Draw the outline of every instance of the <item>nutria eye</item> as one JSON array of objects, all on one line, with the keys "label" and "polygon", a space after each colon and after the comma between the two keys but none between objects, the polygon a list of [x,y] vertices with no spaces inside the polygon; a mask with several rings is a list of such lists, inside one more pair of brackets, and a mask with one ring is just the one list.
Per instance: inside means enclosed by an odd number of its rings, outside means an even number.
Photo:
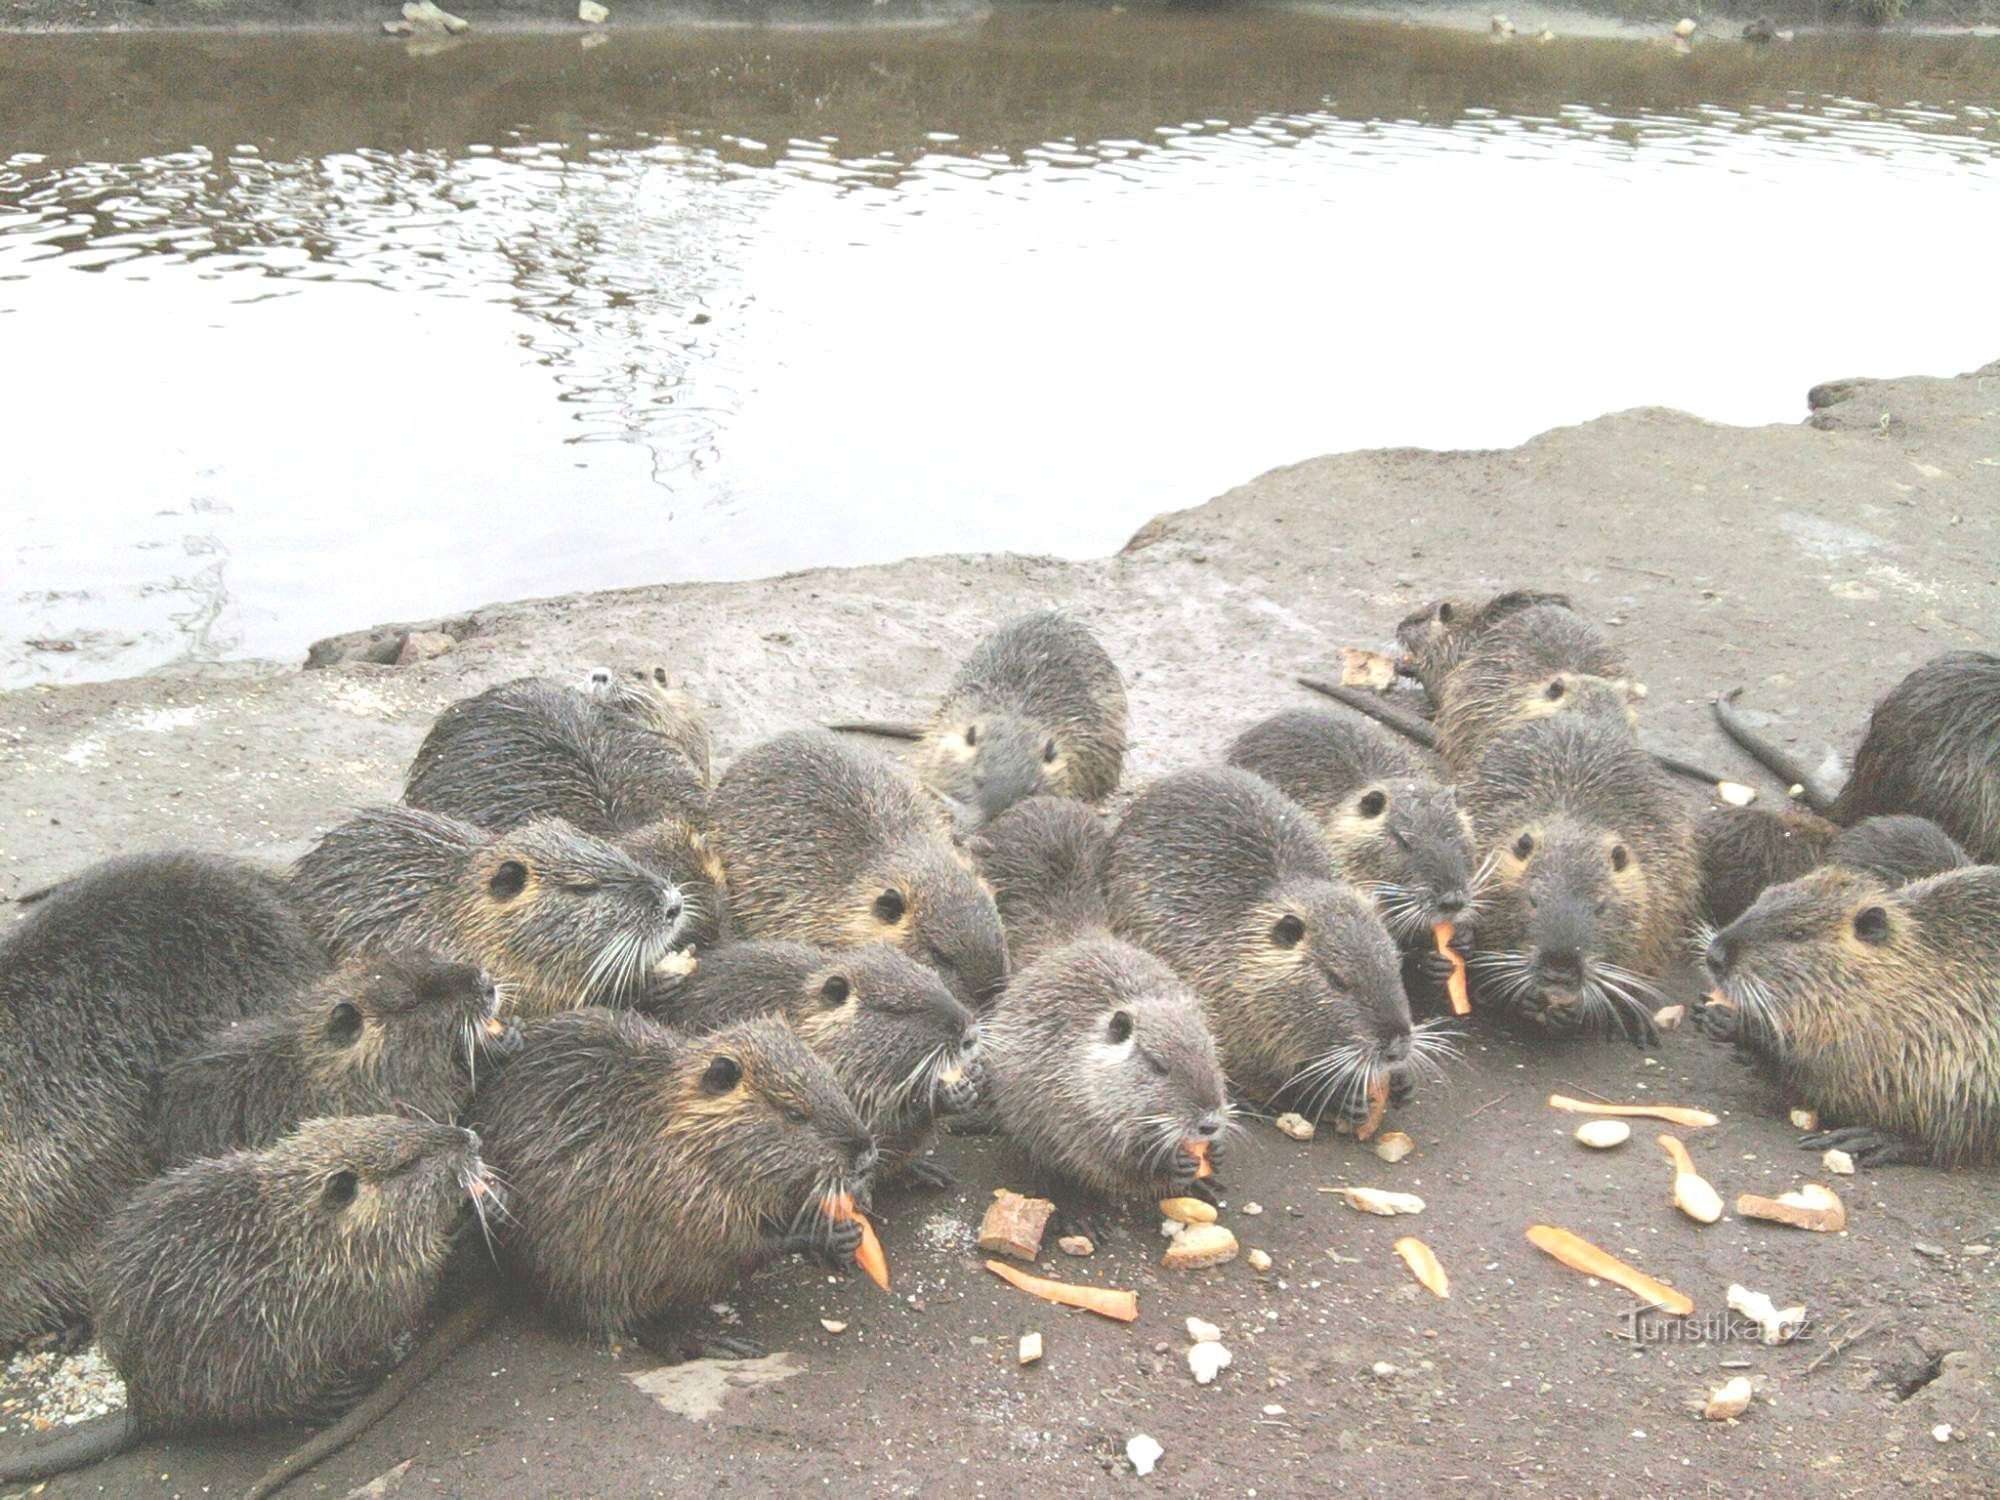
[{"label": "nutria eye", "polygon": [[331,1211],[337,1211],[343,1209],[354,1201],[358,1190],[358,1177],[352,1170],[341,1170],[328,1179],[322,1192],[322,1206]]},{"label": "nutria eye", "polygon": [[1555,679],[1548,684],[1545,690],[1545,697],[1550,701],[1559,701],[1564,695],[1566,685],[1559,679]]},{"label": "nutria eye", "polygon": [[850,994],[850,983],[844,976],[834,975],[825,981],[821,989],[821,999],[828,1008],[837,1007],[846,1002]]},{"label": "nutria eye", "polygon": [[1454,614],[1453,606],[1448,602],[1441,602],[1437,608],[1436,618],[1440,624],[1450,624]]},{"label": "nutria eye", "polygon": [[1856,938],[1873,946],[1885,943],[1889,936],[1889,922],[1884,909],[1879,906],[1869,906],[1856,914],[1853,925]]},{"label": "nutria eye", "polygon": [[1372,819],[1382,814],[1387,805],[1388,799],[1386,794],[1379,790],[1370,790],[1359,800],[1358,809],[1361,816]]},{"label": "nutria eye", "polygon": [[1056,742],[1052,739],[1046,743],[1043,753],[1043,759],[1045,763],[1052,763],[1058,758],[1058,747]]},{"label": "nutria eye", "polygon": [[724,1094],[736,1086],[741,1078],[741,1068],[736,1059],[727,1055],[718,1054],[712,1058],[702,1077],[701,1084],[703,1091],[711,1095]]},{"label": "nutria eye", "polygon": [[1515,843],[1512,851],[1515,858],[1522,861],[1528,860],[1534,851],[1535,843],[1531,835],[1522,834]]},{"label": "nutria eye", "polygon": [[977,725],[968,725],[964,732],[964,741],[968,748],[976,746],[977,742]]},{"label": "nutria eye", "polygon": [[1616,845],[1611,852],[1611,865],[1614,872],[1622,872],[1627,868],[1630,862],[1629,852],[1624,845]]},{"label": "nutria eye", "polygon": [[804,1125],[810,1118],[805,1110],[795,1105],[786,1105],[782,1111],[784,1119],[789,1123],[795,1125]]},{"label": "nutria eye", "polygon": [[1302,941],[1305,934],[1305,928],[1301,919],[1293,914],[1286,914],[1278,919],[1271,929],[1271,939],[1276,946],[1289,949],[1296,946]]},{"label": "nutria eye", "polygon": [[352,1002],[341,1001],[335,1005],[329,1017],[327,1032],[329,1037],[343,1044],[350,1044],[360,1036],[363,1024],[362,1014]]},{"label": "nutria eye", "polygon": [[895,889],[886,889],[873,902],[873,913],[881,923],[894,925],[905,916],[906,904],[903,895]]},{"label": "nutria eye", "polygon": [[1107,1034],[1110,1042],[1114,1045],[1121,1045],[1131,1037],[1133,1030],[1133,1019],[1129,1013],[1121,1010],[1113,1013],[1108,1023]]},{"label": "nutria eye", "polygon": [[529,873],[527,867],[518,860],[506,860],[497,867],[490,878],[488,888],[490,896],[500,901],[510,901],[521,894],[527,882]]}]

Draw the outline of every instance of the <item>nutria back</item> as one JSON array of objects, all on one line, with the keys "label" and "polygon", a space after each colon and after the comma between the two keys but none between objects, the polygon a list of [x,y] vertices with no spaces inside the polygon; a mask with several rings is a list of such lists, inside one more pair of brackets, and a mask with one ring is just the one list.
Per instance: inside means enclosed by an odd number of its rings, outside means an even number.
[{"label": "nutria back", "polygon": [[1565,604],[1541,602],[1506,612],[1463,643],[1436,693],[1439,750],[1461,775],[1471,769],[1494,736],[1516,722],[1555,714],[1576,714],[1632,727],[1629,705],[1639,691],[1627,680],[1624,660],[1596,626]]},{"label": "nutria back", "polygon": [[1847,782],[1829,813],[1835,823],[1848,824],[1878,814],[1909,813],[1932,819],[1976,859],[1985,863],[2000,863],[2000,655],[1972,650],[1943,654],[1909,674],[1876,706]]},{"label": "nutria back", "polygon": [[1773,811],[1735,807],[1711,808],[1696,824],[1697,858],[1700,875],[1699,904],[1703,918],[1716,927],[1725,926],[1746,911],[1764,889],[1798,878],[1825,860],[1826,850],[1840,830],[1833,823],[1802,807],[1786,806]]},{"label": "nutria back", "polygon": [[764,741],[741,753],[718,781],[710,811],[730,892],[733,918],[742,936],[790,939],[835,948],[885,941],[940,970],[959,997],[976,1005],[988,1004],[1005,980],[1008,965],[994,901],[945,827],[935,804],[908,774],[881,757],[849,746],[825,730],[799,730]]},{"label": "nutria back", "polygon": [[1118,787],[1127,743],[1127,701],[1119,670],[1094,634],[1066,614],[1051,609],[1006,622],[977,645],[955,675],[917,750],[916,761],[927,783],[982,821],[1030,795],[1049,794],[1098,803]]},{"label": "nutria back", "polygon": [[873,1145],[831,1073],[784,1022],[768,1018],[743,1022],[693,1041],[634,1012],[585,1007],[529,1027],[521,1052],[477,1091],[471,1115],[496,1174],[509,1186],[509,1212],[501,1234],[509,1254],[556,1312],[599,1333],[622,1332],[669,1310],[705,1303],[789,1242],[796,1226],[811,1226],[823,1197],[860,1188],[873,1164]]},{"label": "nutria back", "polygon": [[1889,885],[1900,885],[1974,864],[1969,854],[1934,821],[1907,813],[1871,816],[1838,833],[1827,846],[1825,861],[1871,875]]},{"label": "nutria back", "polygon": [[1420,681],[1434,702],[1438,701],[1445,678],[1466,652],[1488,631],[1510,616],[1540,605],[1570,610],[1572,600],[1564,594],[1514,589],[1477,602],[1459,599],[1438,600],[1407,614],[1397,627],[1397,640],[1405,655],[1406,669]]},{"label": "nutria back", "polygon": [[145,1118],[157,1076],[216,1025],[285,1004],[326,970],[327,957],[271,876],[246,862],[192,853],[135,855],[97,865],[52,890],[0,942],[0,1346],[73,1320],[83,1313],[83,1270],[102,1221],[153,1169]]},{"label": "nutria back", "polygon": [[1110,837],[1099,815],[1075,800],[1042,795],[1024,799],[989,821],[970,844],[982,875],[991,888],[1002,923],[1011,967],[1018,970],[1053,948],[1093,932],[1108,932],[1111,923],[1102,865]]},{"label": "nutria back", "polygon": [[469,1103],[481,1062],[505,1055],[519,1045],[519,1031],[497,1019],[500,995],[478,968],[414,952],[350,960],[304,995],[277,1010],[209,1033],[194,1050],[164,1070],[154,1097],[151,1136],[161,1167],[270,1144],[308,1118],[385,1114],[451,1123]]},{"label": "nutria back", "polygon": [[111,1219],[91,1285],[91,1308],[103,1350],[125,1381],[131,1412],[143,1432],[204,1430],[323,1415],[327,1405],[344,1403],[388,1365],[393,1341],[419,1320],[442,1275],[453,1234],[475,1191],[489,1195],[476,1136],[457,1127],[385,1116],[310,1120],[271,1146],[194,1161],[147,1184]]}]

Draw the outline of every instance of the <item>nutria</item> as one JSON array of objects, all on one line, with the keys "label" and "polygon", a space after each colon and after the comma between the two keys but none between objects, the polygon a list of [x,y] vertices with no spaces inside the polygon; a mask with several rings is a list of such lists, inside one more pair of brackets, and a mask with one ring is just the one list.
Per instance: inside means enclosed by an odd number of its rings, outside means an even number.
[{"label": "nutria", "polygon": [[679,751],[696,773],[704,788],[712,784],[712,745],[704,714],[687,690],[671,684],[664,670],[655,666],[651,672],[636,671],[624,676],[601,666],[588,673],[587,689],[592,699],[632,724],[664,738]]},{"label": "nutria", "polygon": [[382,1116],[313,1119],[263,1150],[198,1159],[143,1186],[108,1222],[90,1281],[90,1306],[103,1351],[126,1383],[126,1412],[37,1448],[0,1457],[0,1483],[37,1478],[111,1455],[141,1438],[165,1433],[228,1430],[279,1420],[313,1418],[346,1402],[389,1363],[393,1341],[419,1320],[440,1279],[456,1225],[468,1207],[490,1194],[475,1135],[457,1127]]},{"label": "nutria", "polygon": [[1772,810],[1726,806],[1709,809],[1696,824],[1697,858],[1700,875],[1699,908],[1705,921],[1720,929],[1744,913],[1766,887],[1793,880],[1823,862],[1827,848],[1839,831],[1836,825],[1808,810],[1790,806]]},{"label": "nutria", "polygon": [[271,1143],[307,1118],[400,1113],[449,1123],[460,1115],[471,1097],[481,1059],[508,1055],[520,1045],[517,1028],[497,1019],[499,991],[476,967],[416,952],[352,960],[283,1008],[216,1031],[162,1074],[154,1100],[152,1138],[162,1167]]},{"label": "nutria", "polygon": [[958,806],[970,823],[981,823],[1027,795],[1048,793],[1096,803],[1109,796],[1119,784],[1126,747],[1127,703],[1119,670],[1094,635],[1063,612],[1050,610],[1013,619],[980,642],[961,666],[927,727],[872,723],[839,725],[835,728],[921,738],[914,760],[926,784]]},{"label": "nutria", "polygon": [[1036,1166],[1111,1198],[1156,1198],[1189,1192],[1201,1164],[1192,1146],[1206,1145],[1211,1162],[1219,1157],[1230,1115],[1218,1051],[1197,996],[1162,961],[1102,931],[1047,951],[1016,973],[992,1015],[987,1053],[988,1089],[997,1126],[1021,1143]]},{"label": "nutria", "polygon": [[2000,654],[1958,650],[1938,656],[1904,677],[1875,707],[1846,784],[1833,794],[1791,757],[1750,728],[1733,706],[1734,692],[1717,700],[1713,708],[1724,732],[1786,783],[1802,787],[1806,804],[1843,827],[1877,814],[1908,813],[1931,819],[1981,863],[2000,863]]},{"label": "nutria", "polygon": [[978,1007],[989,1003],[1007,977],[1007,960],[994,901],[942,824],[933,804],[908,774],[881,757],[855,749],[823,729],[782,733],[741,753],[719,780],[710,807],[731,896],[733,916],[741,936],[794,939],[832,948],[887,941],[940,970],[959,996]]},{"label": "nutria", "polygon": [[1658,1040],[1650,1014],[1662,1002],[1657,987],[1692,925],[1698,886],[1693,820],[1658,767],[1619,729],[1562,714],[1518,725],[1497,737],[1462,790],[1484,855],[1495,861],[1470,967],[1482,998],[1553,1026],[1619,1027],[1644,1046]]},{"label": "nutria", "polygon": [[679,892],[683,906],[675,948],[687,954],[705,953],[730,941],[734,934],[726,876],[713,834],[702,824],[669,815],[616,837],[611,843]]},{"label": "nutria", "polygon": [[1568,611],[1574,607],[1566,594],[1513,589],[1477,603],[1450,599],[1436,601],[1409,614],[1397,625],[1396,638],[1404,653],[1399,669],[1418,680],[1436,703],[1445,677],[1471,647],[1489,630],[1510,616],[1541,605]]},{"label": "nutria", "polygon": [[1110,917],[1102,864],[1110,836],[1099,816],[1075,800],[1041,795],[1022,800],[984,825],[969,844],[980,870],[991,888],[1001,920],[1011,969],[1019,971],[1044,953],[1091,932],[1109,932]]},{"label": "nutria", "polygon": [[1261,777],[1314,816],[1332,848],[1342,878],[1372,894],[1391,932],[1437,985],[1447,980],[1453,966],[1436,951],[1432,935],[1438,923],[1455,923],[1454,946],[1470,951],[1469,917],[1478,882],[1471,824],[1434,763],[1366,725],[1322,711],[1295,709],[1274,714],[1245,730],[1229,747],[1227,763]]},{"label": "nutria", "polygon": [[1332,852],[1309,814],[1258,777],[1234,767],[1179,772],[1152,785],[1131,804],[1106,853],[1105,866],[1115,931],[1167,962],[1200,996],[1229,1080],[1252,1097],[1317,1116],[1332,1107],[1348,1118],[1365,1114],[1369,1088],[1385,1073],[1399,1097],[1411,1088],[1411,1065],[1432,1048],[1432,1034],[1412,1026],[1396,945],[1367,897],[1339,880]]},{"label": "nutria", "polygon": [[295,864],[289,886],[296,904],[328,948],[340,957],[419,947],[480,966],[502,987],[507,1013],[532,1017],[591,1002],[630,1000],[656,965],[680,948],[686,936],[685,904],[679,888],[613,846],[552,819],[492,834],[457,819],[401,806],[365,809],[331,831]]},{"label": "nutria", "polygon": [[705,736],[698,767],[679,738],[655,731],[652,720],[630,707],[639,697],[612,699],[609,687],[596,696],[547,679],[522,677],[453,703],[437,717],[411,764],[403,798],[406,805],[462,819],[484,828],[503,830],[558,817],[585,833],[611,838],[666,816],[699,824],[707,792]]},{"label": "nutria", "polygon": [[645,1332],[661,1315],[709,1302],[759,1262],[785,1249],[808,1247],[851,1256],[861,1233],[852,1220],[834,1224],[821,1211],[828,1196],[860,1189],[875,1163],[875,1146],[830,1071],[783,1021],[760,1017],[693,1041],[634,1012],[588,1007],[549,1018],[528,1030],[522,1051],[480,1087],[471,1110],[490,1162],[511,1193],[502,1243],[554,1311],[598,1333]]},{"label": "nutria", "polygon": [[153,1172],[146,1111],[158,1074],[215,1026],[284,1003],[313,983],[327,968],[326,956],[270,875],[246,863],[200,854],[172,853],[113,859],[62,882],[0,941],[0,1348],[83,1317],[86,1265],[102,1221]]},{"label": "nutria", "polygon": [[693,1037],[732,1023],[765,1014],[782,1015],[830,1068],[883,1153],[876,1177],[885,1183],[902,1177],[932,1188],[951,1185],[947,1172],[919,1160],[937,1116],[968,1111],[978,1098],[980,1029],[973,1013],[952,994],[936,971],[879,942],[834,952],[781,939],[732,943],[703,956],[688,975],[657,977],[638,1009]]},{"label": "nutria", "polygon": [[1976,863],[1936,822],[1906,813],[1868,817],[1839,832],[1827,847],[1826,862],[1869,874],[1894,887]]},{"label": "nutria", "polygon": [[1736,1011],[1742,1027],[1735,1037],[1774,1064],[1787,1097],[1844,1126],[1802,1141],[1813,1150],[1837,1146],[1865,1165],[1927,1160],[1946,1167],[1989,1160],[2000,1153],[2000,868],[1972,865],[1893,889],[1856,870],[1831,865],[1769,891],[1709,943],[1706,964],[1723,1004],[1710,1003],[1708,1012]]}]

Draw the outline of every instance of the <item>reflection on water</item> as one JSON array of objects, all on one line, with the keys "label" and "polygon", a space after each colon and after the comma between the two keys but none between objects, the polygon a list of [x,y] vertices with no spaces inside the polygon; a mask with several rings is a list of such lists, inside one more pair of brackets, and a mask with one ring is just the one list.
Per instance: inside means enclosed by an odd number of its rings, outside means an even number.
[{"label": "reflection on water", "polygon": [[0,684],[122,674],[184,657],[296,656],[316,634],[515,596],[965,549],[1102,554],[1146,520],[1283,462],[1356,445],[1498,446],[1624,405],[1669,403],[1727,421],[1795,420],[1810,382],[1842,373],[1954,372],[1993,357],[2000,289],[1989,262],[2000,165],[2000,52],[1990,43],[1834,41],[1696,54],[1580,40],[1537,49],[1276,13],[1010,14],[941,31],[614,34],[589,51],[571,37],[480,37],[432,56],[350,38],[0,38],[0,343],[7,350],[7,583],[0,590]]}]

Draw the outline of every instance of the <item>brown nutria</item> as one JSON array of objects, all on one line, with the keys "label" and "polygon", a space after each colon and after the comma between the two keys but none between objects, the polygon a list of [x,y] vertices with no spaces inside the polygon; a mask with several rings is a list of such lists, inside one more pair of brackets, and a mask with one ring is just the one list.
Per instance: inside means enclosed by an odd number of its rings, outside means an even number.
[{"label": "brown nutria", "polygon": [[1463,789],[1483,854],[1495,861],[1470,967],[1482,999],[1555,1027],[1620,1028],[1644,1046],[1658,1041],[1651,1013],[1661,1002],[1657,986],[1692,928],[1698,884],[1693,820],[1660,769],[1622,731],[1575,716],[1563,715],[1520,724],[1498,736]]},{"label": "brown nutria", "polygon": [[1237,768],[1182,771],[1153,784],[1130,805],[1107,851],[1105,866],[1115,931],[1167,962],[1200,996],[1229,1080],[1251,1097],[1318,1116],[1331,1108],[1352,1119],[1366,1114],[1368,1090],[1385,1074],[1399,1099],[1413,1087],[1412,1069],[1439,1043],[1434,1031],[1412,1027],[1397,947],[1369,899],[1338,878],[1333,855],[1309,814],[1261,779]]},{"label": "brown nutria", "polygon": [[1098,803],[1115,791],[1121,777],[1127,737],[1127,704],[1121,675],[1102,645],[1088,629],[1060,611],[1050,610],[1013,619],[982,640],[960,667],[929,724],[921,728],[873,723],[840,725],[836,728],[919,737],[916,764],[927,785],[957,806],[969,823],[979,823],[1025,797],[1043,792]]},{"label": "brown nutria", "polygon": [[[1518,723],[1559,714],[1583,717],[1636,737],[1637,719],[1632,706],[1643,694],[1629,679],[1604,677],[1565,670],[1545,674],[1533,672],[1532,666],[1476,649],[1450,675],[1437,718],[1438,751],[1462,775],[1468,772],[1497,734]],[[1500,640],[1505,632],[1495,632],[1491,640]]]},{"label": "brown nutria", "polygon": [[833,952],[785,940],[759,940],[726,945],[702,957],[691,973],[656,979],[639,1009],[693,1037],[760,1015],[781,1014],[830,1068],[883,1153],[877,1176],[883,1183],[903,1178],[934,1188],[952,1185],[948,1172],[919,1160],[937,1116],[970,1110],[979,1095],[979,1025],[972,1012],[952,994],[936,971],[881,942]]},{"label": "brown nutria", "polygon": [[1408,614],[1397,626],[1396,639],[1404,654],[1399,668],[1417,679],[1436,703],[1446,676],[1464,655],[1488,630],[1511,615],[1539,606],[1571,610],[1571,599],[1565,594],[1513,589],[1477,603],[1451,599],[1436,601]]},{"label": "brown nutria", "polygon": [[1826,862],[1871,875],[1890,885],[1901,885],[1976,863],[1936,822],[1906,813],[1868,817],[1839,832],[1827,847]]},{"label": "brown nutria", "polygon": [[833,948],[885,941],[938,968],[961,998],[979,1007],[991,1002],[1007,975],[1006,954],[995,904],[921,788],[901,769],[822,730],[801,730],[763,741],[739,755],[718,782],[710,809],[728,882],[734,920],[742,936],[794,939]]},{"label": "brown nutria", "polygon": [[827,1197],[859,1190],[875,1163],[875,1146],[829,1070],[784,1022],[770,1017],[741,1022],[693,1041],[636,1013],[592,1007],[557,1015],[528,1029],[521,1052],[482,1084],[471,1109],[490,1161],[511,1194],[502,1242],[554,1311],[598,1333],[646,1332],[663,1314],[702,1305],[772,1254],[800,1247],[851,1256],[861,1233],[851,1220],[835,1224],[821,1211]]},{"label": "brown nutria", "polygon": [[520,1045],[518,1029],[498,1019],[499,991],[477,968],[413,952],[352,960],[289,1005],[212,1033],[161,1075],[154,1102],[152,1134],[159,1162],[166,1168],[200,1157],[267,1145],[307,1118],[403,1113],[448,1123],[461,1115],[472,1094],[480,1059],[508,1055]]},{"label": "brown nutria", "polygon": [[1110,920],[1102,863],[1110,835],[1098,815],[1077,801],[1043,795],[1022,800],[987,823],[969,843],[982,875],[991,887],[1002,924],[1011,968],[1017,971],[1049,951],[1089,932],[1109,932]]},{"label": "brown nutria", "polygon": [[1472,934],[1470,920],[1479,874],[1470,822],[1435,763],[1364,724],[1321,711],[1294,709],[1275,714],[1246,729],[1229,747],[1227,763],[1262,777],[1314,817],[1331,846],[1342,878],[1372,894],[1390,930],[1434,984],[1443,984],[1453,968],[1437,951],[1432,936],[1439,923],[1454,923],[1453,946],[1469,952]]},{"label": "brown nutria", "polygon": [[681,890],[631,856],[560,821],[538,822],[492,834],[459,820],[405,806],[365,809],[327,834],[295,864],[289,886],[295,902],[327,947],[339,957],[420,947],[482,967],[502,988],[509,1014],[543,1015],[575,1005],[632,999],[656,966],[679,949],[686,937],[685,905]]},{"label": "brown nutria", "polygon": [[1807,805],[1845,827],[1873,815],[1907,813],[1931,819],[1980,863],[2000,863],[2000,654],[1958,650],[1938,656],[1904,677],[1875,707],[1846,784],[1833,794],[1791,757],[1751,729],[1733,706],[1734,693],[1717,700],[1713,708],[1724,731],[1787,784],[1801,786]]},{"label": "brown nutria", "polygon": [[270,874],[240,861],[176,852],[107,861],[59,884],[0,940],[0,1348],[83,1317],[86,1266],[104,1219],[154,1171],[146,1125],[149,1100],[160,1072],[216,1025],[282,1004],[320,978],[328,959]]},{"label": "brown nutria", "polygon": [[262,1150],[199,1159],[146,1184],[109,1220],[90,1284],[90,1306],[104,1353],[126,1382],[126,1412],[43,1446],[0,1457],[0,1483],[36,1478],[108,1456],[140,1439],[162,1433],[216,1431],[323,1415],[388,1366],[394,1340],[418,1321],[438,1285],[459,1219],[490,1192],[474,1134],[456,1127],[384,1116],[314,1119]]},{"label": "brown nutria", "polygon": [[1231,1118],[1217,1047],[1196,994],[1159,959],[1101,931],[1048,950],[1015,974],[992,1014],[987,1052],[988,1092],[997,1126],[1023,1145],[1035,1165],[1110,1198],[1156,1198],[1190,1191],[1201,1164],[1194,1147],[1206,1145],[1211,1162],[1217,1159]]},{"label": "brown nutria", "polygon": [[1710,809],[1697,820],[1696,833],[1700,886],[1699,907],[1704,920],[1719,928],[1745,912],[1766,887],[1794,880],[1824,861],[1826,849],[1839,831],[1836,825],[1806,809],[1788,806],[1773,810],[1726,806]]},{"label": "brown nutria", "polygon": [[689,762],[705,788],[712,784],[712,745],[705,717],[688,691],[670,683],[664,670],[655,666],[650,673],[637,671],[623,677],[607,667],[590,671],[586,687],[593,699],[624,719],[667,740]]},{"label": "brown nutria", "polygon": [[1741,1024],[1734,1038],[1774,1064],[1788,1098],[1843,1126],[1805,1139],[1811,1150],[1837,1146],[1865,1165],[1928,1160],[1945,1167],[1991,1159],[2000,1152],[2000,867],[1970,866],[1894,888],[1850,868],[1830,866],[1771,889],[1708,945],[1706,964],[1723,1004],[1710,1003],[1704,1014],[1734,1010]]}]

